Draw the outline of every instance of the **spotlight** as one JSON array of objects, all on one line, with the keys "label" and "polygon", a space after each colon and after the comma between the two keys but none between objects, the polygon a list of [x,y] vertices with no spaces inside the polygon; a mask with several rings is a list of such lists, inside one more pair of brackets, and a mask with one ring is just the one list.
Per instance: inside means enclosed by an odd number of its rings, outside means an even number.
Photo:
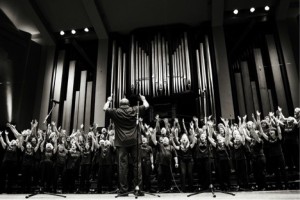
[{"label": "spotlight", "polygon": [[60,35],[62,36],[66,33],[64,31],[60,31]]},{"label": "spotlight", "polygon": [[264,10],[265,8],[265,11],[269,11],[270,9],[270,7],[269,6],[265,6]]},{"label": "spotlight", "polygon": [[89,32],[89,29],[87,28],[84,29],[85,32]]},{"label": "spotlight", "polygon": [[251,9],[250,7],[250,11],[252,14],[255,10],[255,8],[253,6]]},{"label": "spotlight", "polygon": [[237,10],[239,9],[236,9],[232,12],[236,15],[237,15],[239,11]]},{"label": "spotlight", "polygon": [[77,33],[76,32],[73,28],[73,30],[71,30],[71,32],[73,35]]}]

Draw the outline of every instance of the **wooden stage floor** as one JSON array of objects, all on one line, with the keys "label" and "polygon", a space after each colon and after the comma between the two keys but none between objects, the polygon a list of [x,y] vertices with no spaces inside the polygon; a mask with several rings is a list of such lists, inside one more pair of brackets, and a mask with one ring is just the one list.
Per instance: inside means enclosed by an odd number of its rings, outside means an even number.
[{"label": "wooden stage floor", "polygon": [[[228,195],[220,193],[216,193],[216,198],[213,198],[211,193],[204,193],[189,197],[186,196],[190,193],[160,193],[161,198],[152,196],[146,194],[146,195],[138,199],[145,199],[149,200],[151,199],[160,200],[158,199],[167,200],[193,200],[200,199],[198,200],[214,199],[219,199],[248,200],[300,200],[300,190],[279,190],[275,191],[264,191],[242,192],[235,192],[235,196]],[[65,198],[58,197],[44,194],[39,194],[39,195],[31,197],[32,200],[36,199],[51,200],[61,199],[80,200],[97,200],[116,199],[114,194],[67,194]],[[1,194],[0,199],[6,200],[10,200],[25,199],[26,194]],[[117,199],[135,199],[131,193],[128,197],[120,197]]]}]

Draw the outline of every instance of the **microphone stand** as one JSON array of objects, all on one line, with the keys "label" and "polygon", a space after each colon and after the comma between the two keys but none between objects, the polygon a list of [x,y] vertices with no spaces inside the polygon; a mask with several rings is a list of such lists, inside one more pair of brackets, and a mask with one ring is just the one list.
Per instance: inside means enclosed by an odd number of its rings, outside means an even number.
[{"label": "microphone stand", "polygon": [[[137,134],[137,149],[136,147],[137,158],[136,165],[137,167],[136,174],[138,178],[138,173],[139,169],[138,171],[139,157],[140,157],[139,152],[139,139],[141,132],[141,128],[139,122],[139,114],[140,116],[139,109],[139,101],[137,101],[137,115],[136,119],[137,131],[138,129]],[[160,195],[154,194],[149,192],[141,191],[140,190],[139,185],[138,187],[138,183],[135,184],[137,184],[135,188],[135,199],[139,198],[138,197],[138,194],[139,192],[142,193],[154,196],[160,197]]]},{"label": "microphone stand", "polygon": [[51,109],[45,118],[43,123],[45,124],[47,121],[47,120],[51,114],[57,103],[58,102],[53,102],[52,108]]},{"label": "microphone stand", "polygon": [[[38,191],[40,192],[35,192],[24,197],[26,198],[26,199],[31,197],[34,196],[41,194],[44,194],[56,196],[64,198],[66,198],[66,196],[64,195],[62,195],[54,193],[50,193],[42,191]],[[44,125],[47,121],[47,120],[55,107],[57,103],[58,102],[53,101],[53,105],[47,116],[46,115],[44,122],[43,121]]]}]

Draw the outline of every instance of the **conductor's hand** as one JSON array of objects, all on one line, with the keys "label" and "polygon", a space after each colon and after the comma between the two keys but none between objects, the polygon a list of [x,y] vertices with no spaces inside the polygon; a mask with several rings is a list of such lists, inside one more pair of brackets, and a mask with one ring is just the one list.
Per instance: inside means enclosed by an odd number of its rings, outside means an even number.
[{"label": "conductor's hand", "polygon": [[141,101],[142,101],[146,100],[145,96],[144,96],[140,94],[139,93],[140,97]]},{"label": "conductor's hand", "polygon": [[107,99],[108,102],[111,102],[112,100],[112,96],[109,96]]}]

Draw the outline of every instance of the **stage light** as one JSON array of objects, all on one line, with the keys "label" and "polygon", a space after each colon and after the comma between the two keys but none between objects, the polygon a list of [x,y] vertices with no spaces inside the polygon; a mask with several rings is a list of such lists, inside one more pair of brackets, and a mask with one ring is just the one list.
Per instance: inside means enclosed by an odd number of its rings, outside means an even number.
[{"label": "stage light", "polygon": [[64,31],[60,31],[60,35],[62,36],[66,33]]},{"label": "stage light", "polygon": [[71,30],[71,32],[73,35],[77,33],[76,32],[73,28],[73,30]]},{"label": "stage light", "polygon": [[239,11],[237,10],[239,9],[236,9],[232,12],[236,15],[237,15]]},{"label": "stage light", "polygon": [[85,32],[89,32],[89,29],[87,28],[84,29]]},{"label": "stage light", "polygon": [[252,14],[255,10],[255,8],[253,6],[251,9],[250,7],[250,11]]},{"label": "stage light", "polygon": [[264,10],[265,8],[265,11],[269,11],[270,9],[270,7],[269,6],[265,6]]}]

